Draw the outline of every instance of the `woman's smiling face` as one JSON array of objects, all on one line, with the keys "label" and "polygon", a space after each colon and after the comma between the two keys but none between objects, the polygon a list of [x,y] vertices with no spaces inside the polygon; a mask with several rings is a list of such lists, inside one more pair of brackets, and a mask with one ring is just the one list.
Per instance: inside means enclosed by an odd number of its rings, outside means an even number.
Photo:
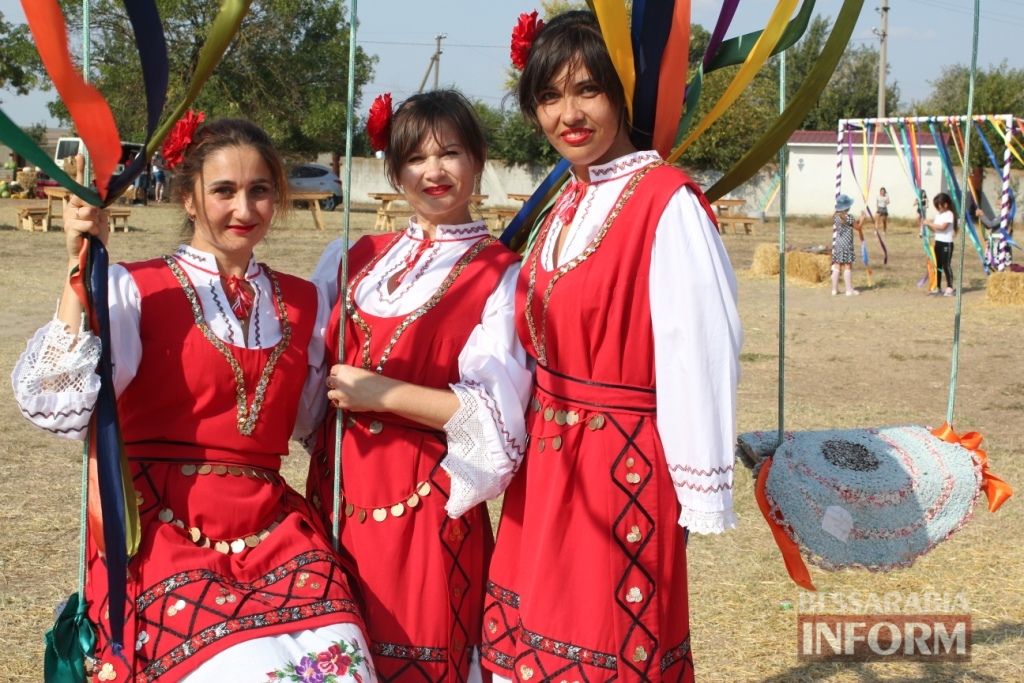
[{"label": "woman's smiling face", "polygon": [[190,195],[184,198],[185,208],[195,225],[192,246],[215,255],[227,257],[231,261],[247,261],[255,245],[265,237],[273,218],[275,194],[271,172],[265,160],[255,148],[248,146],[231,146],[214,151],[206,160]]},{"label": "woman's smiling face", "polygon": [[458,225],[470,222],[469,206],[475,187],[476,175],[481,172],[480,165],[465,148],[459,135],[450,123],[444,121],[437,131],[425,134],[417,147],[400,168],[397,180],[408,202],[415,212],[419,223],[424,229],[430,231],[437,225]]}]

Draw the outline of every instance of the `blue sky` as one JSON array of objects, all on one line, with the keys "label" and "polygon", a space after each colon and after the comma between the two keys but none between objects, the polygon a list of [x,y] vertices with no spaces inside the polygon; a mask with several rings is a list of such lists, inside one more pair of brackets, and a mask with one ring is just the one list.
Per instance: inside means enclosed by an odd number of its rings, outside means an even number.
[{"label": "blue sky", "polygon": [[[518,14],[540,7],[538,0],[447,0],[438,4],[417,0],[362,0],[358,5],[360,24],[357,39],[366,51],[379,56],[375,80],[364,91],[364,110],[378,93],[391,92],[397,100],[418,90],[435,47],[435,34],[446,34],[440,68],[440,85],[456,85],[468,95],[495,106],[501,103],[510,32]],[[943,66],[970,63],[972,35],[973,0],[890,0],[888,59],[891,68],[890,79],[898,82],[904,104],[929,96],[929,82],[939,78]],[[1024,33],[1024,0],[983,0],[980,33],[979,66],[986,67],[1007,60],[1012,68],[1024,68],[1024,53],[1018,42]],[[56,96],[51,92],[20,97],[0,90],[0,109],[22,126],[38,122],[50,123],[44,104]],[[728,36],[762,28],[775,6],[776,0],[742,0]],[[866,0],[852,39],[856,44],[879,43],[872,30],[878,27],[880,0]],[[711,31],[721,6],[721,0],[692,0],[693,20]],[[0,11],[8,22],[24,21],[19,0],[0,0]],[[817,0],[815,13],[835,18],[842,4],[841,0]]]}]

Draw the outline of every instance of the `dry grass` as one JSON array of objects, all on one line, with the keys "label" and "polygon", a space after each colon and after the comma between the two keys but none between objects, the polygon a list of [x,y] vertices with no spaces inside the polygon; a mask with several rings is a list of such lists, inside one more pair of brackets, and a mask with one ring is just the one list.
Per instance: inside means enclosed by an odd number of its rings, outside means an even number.
[{"label": "dry grass", "polygon": [[816,284],[829,281],[831,269],[831,256],[827,254],[818,254],[796,251],[786,253],[786,278],[806,284]]},{"label": "dry grass", "polygon": [[1007,271],[993,273],[988,279],[986,286],[986,297],[988,302],[999,305],[1024,305],[1024,273]]},{"label": "dry grass", "polygon": [[[907,570],[890,574],[849,571],[831,574],[812,568],[812,576],[821,593],[962,592],[974,618],[973,660],[956,664],[861,664],[845,666],[799,662],[796,657],[796,610],[780,609],[783,600],[798,604],[800,591],[788,578],[778,552],[754,502],[752,476],[743,468],[736,472],[735,503],[740,528],[718,537],[692,537],[689,548],[691,621],[698,680],[707,683],[810,683],[1011,682],[1024,680],[1024,545],[1021,541],[1024,520],[1019,499],[1010,500],[996,515],[980,508],[968,527]],[[942,423],[946,411],[954,308],[951,298],[925,296],[915,285],[924,270],[916,231],[897,224],[886,235],[891,265],[881,267],[876,243],[871,243],[874,287],[866,287],[863,267],[854,265],[861,297],[830,297],[828,286],[795,287],[788,290],[786,340],[786,429],[813,429]],[[54,605],[76,586],[80,446],[36,432],[20,415],[8,392],[2,392],[0,408],[0,681],[39,681],[43,633],[50,626]],[[963,328],[955,428],[982,432],[994,472],[1024,488],[1024,459],[1012,457],[1024,450],[1024,367],[1019,360],[1024,308],[995,307],[985,301],[985,277],[970,252],[964,287]],[[12,208],[28,202],[0,202],[0,288],[3,292],[0,367],[9,373],[28,336],[51,316],[60,290],[64,262],[62,236],[14,230]],[[738,422],[740,432],[777,427],[778,294],[776,281],[754,278],[739,272],[740,310],[745,329]],[[260,250],[259,258],[284,271],[308,276],[326,243],[339,234],[341,214],[327,214],[327,233],[315,232],[308,212],[296,212]],[[177,213],[156,207],[133,211],[132,232],[111,237],[113,257],[129,261],[168,252],[176,243]],[[798,249],[829,240],[831,224],[790,221],[787,240]],[[750,236],[729,234],[723,238],[734,264],[752,263],[756,243]],[[297,447],[284,472],[301,487],[306,461]],[[356,213],[355,223],[362,231],[373,225],[373,213]]]}]

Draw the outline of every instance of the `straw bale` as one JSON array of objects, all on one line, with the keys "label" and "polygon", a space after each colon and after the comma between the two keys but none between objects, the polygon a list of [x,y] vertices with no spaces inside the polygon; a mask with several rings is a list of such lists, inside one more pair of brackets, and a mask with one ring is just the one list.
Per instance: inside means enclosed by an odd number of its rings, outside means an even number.
[{"label": "straw bale", "polygon": [[752,275],[765,277],[778,275],[779,271],[779,264],[778,245],[770,243],[760,243],[755,248],[751,272]]},{"label": "straw bale", "polygon": [[1024,305],[1024,272],[1003,271],[993,273],[989,276],[986,287],[986,297],[988,302],[1000,305]]},{"label": "straw bale", "polygon": [[62,168],[69,176],[75,177],[77,171],[76,158],[75,156],[67,156],[62,161]]},{"label": "straw bale", "polygon": [[795,251],[787,253],[786,260],[786,274],[788,278],[811,284],[816,284],[828,280],[830,276],[831,258],[828,254],[815,254]]}]

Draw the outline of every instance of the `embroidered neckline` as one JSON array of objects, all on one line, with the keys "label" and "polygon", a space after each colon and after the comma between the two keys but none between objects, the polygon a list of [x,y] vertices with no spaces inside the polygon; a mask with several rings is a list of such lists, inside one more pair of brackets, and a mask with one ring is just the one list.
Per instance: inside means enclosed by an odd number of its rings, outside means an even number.
[{"label": "embroidered neckline", "polygon": [[534,249],[530,259],[530,270],[528,282],[527,303],[525,312],[531,341],[538,354],[537,359],[539,364],[547,366],[546,332],[547,314],[551,293],[558,280],[588,259],[601,244],[609,228],[618,216],[626,202],[632,195],[638,183],[651,170],[665,164],[657,161],[642,168],[634,174],[622,191],[612,210],[590,244],[578,255],[555,270],[545,290],[542,301],[541,326],[539,336],[533,312],[533,305],[536,283],[537,269],[554,221],[552,213],[548,215],[537,241],[542,248]]},{"label": "embroidered neckline", "polygon": [[266,390],[277,362],[290,343],[292,330],[280,290],[278,279],[270,268],[262,266],[271,282],[281,325],[281,339],[274,347],[263,369],[251,402],[251,407],[245,387],[245,377],[240,365],[226,344],[213,333],[206,322],[198,296],[187,275],[173,257],[164,255],[163,259],[177,279],[190,303],[195,323],[206,339],[225,357],[233,372],[236,392],[237,418],[236,423],[239,433],[245,436],[252,434],[265,399]]},{"label": "embroidered neckline", "polygon": [[[436,233],[432,242],[454,242],[463,241],[477,237],[489,235],[485,221],[474,221],[466,224],[454,225],[441,224],[436,226]],[[410,217],[410,223],[404,232],[412,241],[421,241],[426,239],[425,232],[414,219]]]},{"label": "embroidered neckline", "polygon": [[604,164],[590,167],[588,171],[592,182],[599,180],[603,181],[610,180],[635,171],[649,164],[658,162],[662,160],[660,154],[654,150],[636,151]]},{"label": "embroidered neckline", "polygon": [[[485,248],[495,241],[494,237],[488,235],[471,247],[464,253],[432,296],[423,304],[407,315],[394,331],[373,371],[380,374],[398,340],[408,327],[437,304],[471,260]],[[372,269],[398,242],[404,234],[399,232],[385,247],[373,257],[369,263],[360,270],[347,289],[345,305],[347,315],[363,332],[365,336],[361,351],[362,367],[369,370],[373,364],[370,355],[372,332],[371,328],[361,316],[354,302],[354,294],[361,282]]]}]

